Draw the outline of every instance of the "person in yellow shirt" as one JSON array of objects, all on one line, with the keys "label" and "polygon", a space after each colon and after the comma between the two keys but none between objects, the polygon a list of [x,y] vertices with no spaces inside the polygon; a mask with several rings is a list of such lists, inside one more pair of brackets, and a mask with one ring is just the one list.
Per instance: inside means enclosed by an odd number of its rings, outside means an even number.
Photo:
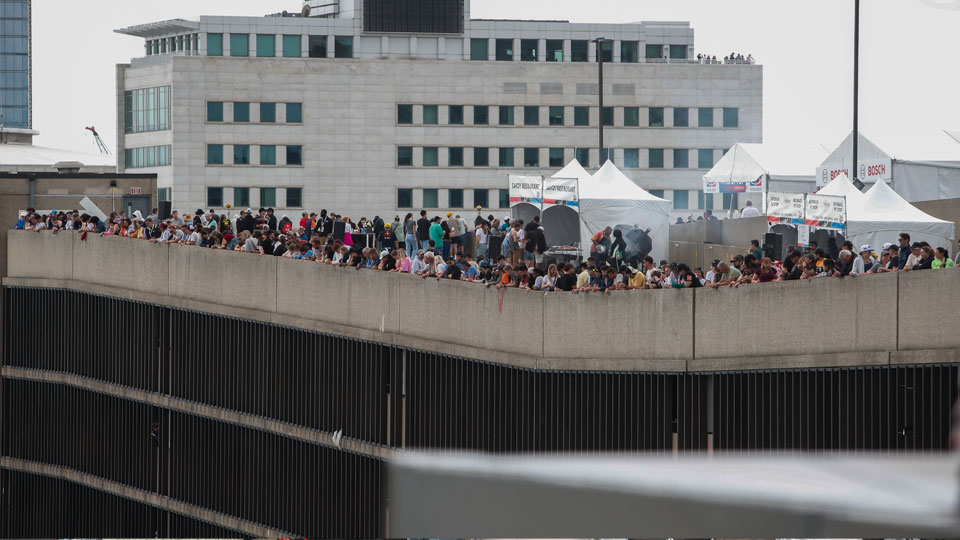
[{"label": "person in yellow shirt", "polygon": [[586,264],[581,264],[581,272],[578,274],[576,288],[577,290],[582,289],[588,286],[590,280],[590,276],[588,268]]}]

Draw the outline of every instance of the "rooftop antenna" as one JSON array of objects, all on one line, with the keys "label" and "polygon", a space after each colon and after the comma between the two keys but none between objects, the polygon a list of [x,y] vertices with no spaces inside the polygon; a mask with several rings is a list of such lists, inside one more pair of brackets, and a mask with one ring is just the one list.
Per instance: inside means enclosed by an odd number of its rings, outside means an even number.
[{"label": "rooftop antenna", "polygon": [[110,155],[111,153],[94,127],[90,126],[85,128],[88,132],[89,130],[93,135],[99,151],[102,154]]}]

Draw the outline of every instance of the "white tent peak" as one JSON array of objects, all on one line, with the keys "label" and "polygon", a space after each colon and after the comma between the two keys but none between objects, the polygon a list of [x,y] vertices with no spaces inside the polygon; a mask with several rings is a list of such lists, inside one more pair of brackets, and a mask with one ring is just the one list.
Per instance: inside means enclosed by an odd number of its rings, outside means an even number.
[{"label": "white tent peak", "polygon": [[874,185],[864,196],[863,204],[853,210],[850,218],[864,221],[885,219],[890,221],[903,222],[911,222],[953,224],[929,215],[912,205],[887,185],[885,181],[877,181]]},{"label": "white tent peak", "polygon": [[663,199],[655,196],[643,189],[616,167],[613,162],[608,160],[590,179],[580,184],[580,199],[613,199],[668,202]]},{"label": "white tent peak", "polygon": [[853,207],[863,204],[867,196],[856,187],[845,174],[841,173],[816,193],[820,195],[841,196],[846,198],[848,210]]},{"label": "white tent peak", "polygon": [[551,177],[556,178],[575,178],[579,180],[581,184],[590,179],[591,176],[589,172],[584,169],[578,160],[574,159],[558,172]]}]

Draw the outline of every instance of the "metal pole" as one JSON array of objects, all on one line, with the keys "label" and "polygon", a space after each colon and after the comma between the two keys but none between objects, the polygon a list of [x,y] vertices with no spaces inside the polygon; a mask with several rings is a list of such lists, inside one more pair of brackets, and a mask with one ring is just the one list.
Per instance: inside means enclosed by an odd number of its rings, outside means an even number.
[{"label": "metal pole", "polygon": [[603,66],[603,38],[597,38],[597,49],[599,72],[599,84],[598,88],[599,102],[599,159],[601,168],[604,164],[604,153],[605,149],[604,140],[604,93],[603,88],[604,84],[603,77],[604,73]]},{"label": "metal pole", "polygon": [[859,22],[860,0],[855,0],[854,54],[853,97],[853,135],[852,158],[852,167],[855,178],[854,180],[859,190],[863,187],[861,183],[860,176],[858,156],[858,144],[859,140],[858,121],[858,107],[859,61]]}]

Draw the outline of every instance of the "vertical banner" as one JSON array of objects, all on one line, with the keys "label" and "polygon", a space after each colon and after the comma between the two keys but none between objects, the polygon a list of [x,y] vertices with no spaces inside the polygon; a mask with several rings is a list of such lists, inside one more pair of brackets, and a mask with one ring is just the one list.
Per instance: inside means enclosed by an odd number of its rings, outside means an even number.
[{"label": "vertical banner", "polygon": [[798,233],[798,245],[806,248],[809,244],[810,238],[810,227],[806,225],[797,225]]},{"label": "vertical banner", "polygon": [[806,197],[805,216],[805,224],[817,228],[839,230],[845,230],[846,216],[846,197],[815,194],[808,194]]},{"label": "vertical banner", "polygon": [[544,177],[540,176],[509,175],[509,199],[511,207],[521,203],[529,203],[539,207],[542,205]]},{"label": "vertical banner", "polygon": [[554,206],[567,206],[579,213],[579,183],[577,178],[556,178],[551,177],[543,179],[543,192],[542,201],[544,210]]},{"label": "vertical banner", "polygon": [[768,222],[774,224],[779,223],[794,224],[798,225],[804,223],[805,205],[805,194],[801,193],[779,192],[770,191],[767,195],[766,211]]}]

